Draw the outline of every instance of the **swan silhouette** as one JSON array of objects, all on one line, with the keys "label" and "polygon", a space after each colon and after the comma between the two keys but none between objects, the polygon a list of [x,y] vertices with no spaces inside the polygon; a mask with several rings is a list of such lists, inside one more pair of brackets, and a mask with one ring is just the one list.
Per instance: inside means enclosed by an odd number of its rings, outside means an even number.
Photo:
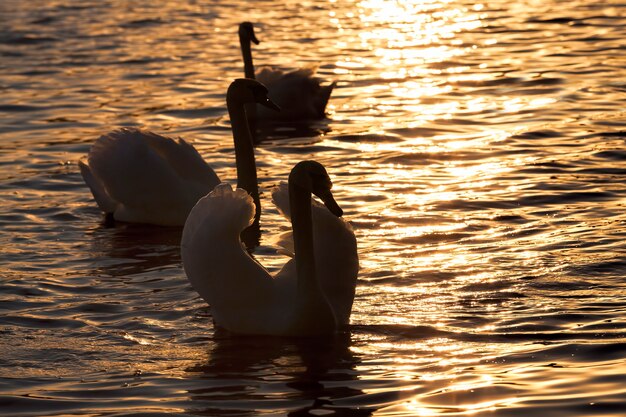
[{"label": "swan silhouette", "polygon": [[[81,160],[79,166],[84,180],[90,189],[100,209],[118,221],[169,226],[183,226],[189,212],[199,199],[221,182],[213,169],[207,164],[193,146],[181,138],[175,139],[135,128],[122,128],[99,137],[90,150],[86,162]],[[238,186],[249,192],[260,211],[260,206],[253,143],[246,119],[245,106],[249,103],[256,103],[277,110],[277,106],[268,98],[268,89],[256,80],[238,79],[230,84],[227,93],[227,106],[231,121],[236,158]]]},{"label": "swan silhouette", "polygon": [[[274,193],[276,204],[280,206],[286,203],[276,199],[287,199],[288,207],[280,209],[291,218],[293,238],[293,257],[273,276],[243,249],[239,238],[240,232],[253,222],[255,206],[251,197],[242,189],[233,190],[229,184],[222,183],[206,196],[199,200],[188,217],[182,234],[181,253],[185,272],[193,287],[211,307],[211,312],[216,325],[236,334],[294,336],[313,336],[331,334],[348,324],[358,272],[358,259],[354,234],[348,223],[340,217],[344,214],[331,193],[332,183],[324,167],[315,161],[302,161],[291,170],[286,192],[284,184]],[[338,241],[332,248],[319,249],[332,240]],[[318,196],[324,204],[312,203],[311,194]],[[341,278],[339,285],[335,282],[340,274]],[[332,268],[334,273],[326,274]]]},{"label": "swan silhouette", "polygon": [[287,120],[300,120],[321,119],[325,117],[325,110],[333,89],[336,85],[335,81],[325,86],[321,85],[322,80],[315,76],[316,67],[309,67],[288,71],[283,71],[279,69],[268,67],[262,67],[259,72],[255,73],[251,50],[251,43],[260,44],[254,32],[254,25],[250,22],[242,22],[239,27],[239,38],[244,64],[244,73],[246,78],[256,79],[266,85],[270,92],[270,96],[282,109],[280,113],[266,111],[257,106],[257,120],[264,120],[278,119]]}]

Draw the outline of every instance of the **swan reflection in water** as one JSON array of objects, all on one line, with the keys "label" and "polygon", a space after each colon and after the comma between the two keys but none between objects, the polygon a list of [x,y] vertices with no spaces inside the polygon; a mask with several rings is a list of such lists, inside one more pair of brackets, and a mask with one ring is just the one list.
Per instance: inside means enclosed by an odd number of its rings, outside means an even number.
[{"label": "swan reflection in water", "polygon": [[[314,338],[242,337],[234,337],[226,332],[218,330],[212,342],[207,360],[186,370],[207,380],[206,386],[190,390],[191,400],[207,404],[202,411],[217,415],[249,414],[255,415],[261,411],[281,411],[290,416],[305,416],[316,410],[335,415],[370,416],[374,410],[359,406],[348,399],[361,396],[365,393],[356,387],[359,382],[357,367],[360,362],[359,357],[350,351],[351,338],[349,333],[342,333],[330,338]],[[268,390],[264,389],[266,385],[272,387]]]}]

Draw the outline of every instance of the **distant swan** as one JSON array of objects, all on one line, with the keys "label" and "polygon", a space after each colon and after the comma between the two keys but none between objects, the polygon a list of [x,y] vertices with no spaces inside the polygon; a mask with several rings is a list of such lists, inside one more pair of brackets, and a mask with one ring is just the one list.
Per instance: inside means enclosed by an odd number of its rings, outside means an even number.
[{"label": "distant swan", "polygon": [[[86,162],[79,161],[80,170],[84,180],[89,187],[100,209],[118,221],[169,226],[182,226],[192,208],[200,198],[208,193],[220,182],[218,177],[193,146],[181,138],[177,140],[135,128],[122,128],[101,136],[90,149]],[[258,81],[237,78],[229,87],[227,93],[227,105],[231,121],[236,157],[238,186],[250,192],[256,204],[260,207],[253,144],[247,123],[244,106],[249,103],[256,103],[275,109],[279,108],[268,98],[268,90]]]},{"label": "distant swan", "polygon": [[[348,323],[354,296],[358,267],[355,236],[349,224],[339,217],[344,214],[331,193],[332,183],[324,167],[315,161],[303,161],[296,165],[289,176],[288,191],[278,190],[274,197],[287,198],[292,225],[294,258],[289,260],[274,277],[243,249],[239,240],[240,232],[253,222],[255,206],[250,196],[242,189],[233,190],[230,185],[224,183],[217,186],[211,193],[199,200],[186,221],[182,236],[181,251],[184,269],[193,287],[209,305],[216,325],[236,334],[299,336],[329,335]],[[317,196],[326,204],[312,203],[311,193]],[[322,247],[334,241],[331,247]]]},{"label": "distant swan", "polygon": [[320,78],[315,77],[316,67],[303,68],[290,71],[285,71],[269,67],[263,67],[259,72],[255,74],[251,51],[251,41],[259,45],[259,41],[255,36],[253,24],[249,22],[242,22],[239,27],[239,37],[244,63],[244,69],[245,77],[258,80],[268,87],[270,96],[282,109],[280,113],[272,113],[257,107],[257,115],[259,120],[268,119],[299,120],[320,119],[325,117],[325,111],[329,98],[336,83],[334,82],[326,86],[322,86]]}]

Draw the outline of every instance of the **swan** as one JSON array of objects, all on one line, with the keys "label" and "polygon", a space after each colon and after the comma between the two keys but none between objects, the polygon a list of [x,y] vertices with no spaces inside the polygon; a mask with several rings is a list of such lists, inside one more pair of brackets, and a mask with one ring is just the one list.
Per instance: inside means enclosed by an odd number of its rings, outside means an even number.
[{"label": "swan", "polygon": [[282,109],[280,113],[269,112],[257,106],[257,115],[260,120],[282,119],[287,120],[300,120],[321,119],[325,117],[325,110],[336,81],[326,86],[321,85],[322,80],[315,76],[316,67],[309,67],[288,71],[263,66],[259,72],[255,73],[251,51],[251,43],[260,44],[254,32],[254,25],[250,22],[244,22],[239,25],[239,38],[244,64],[244,73],[246,78],[257,79],[269,88],[270,96]]},{"label": "swan", "polygon": [[[221,182],[213,169],[208,165],[193,146],[181,138],[176,139],[135,128],[120,128],[98,138],[89,151],[86,161],[79,161],[80,171],[100,209],[118,221],[166,226],[182,226],[189,212],[199,199]],[[228,87],[226,102],[231,121],[236,159],[238,186],[250,192],[260,214],[260,204],[252,137],[248,128],[244,107],[249,103],[256,103],[277,110],[277,106],[268,97],[268,89],[256,80],[236,79]]]},{"label": "swan", "polygon": [[[341,218],[343,212],[331,193],[332,183],[324,167],[316,161],[302,161],[295,165],[290,174],[286,192],[283,185],[275,194],[278,199],[287,198],[288,208],[281,208],[292,221],[293,257],[273,276],[243,249],[239,238],[240,232],[253,222],[255,207],[252,197],[243,189],[233,189],[228,183],[222,183],[206,196],[200,199],[190,213],[184,226],[181,243],[181,255],[185,272],[192,286],[210,306],[215,324],[235,334],[289,336],[314,336],[331,334],[348,324],[358,272],[358,260],[355,235],[348,223]],[[327,259],[329,250],[319,251],[320,246],[334,240],[342,242],[332,248],[342,247],[342,253]],[[345,274],[342,278],[344,290],[340,295],[334,293],[337,274],[326,275],[329,267]],[[311,194],[318,196],[324,204],[312,203]],[[326,228],[319,227],[321,215]],[[332,231],[342,231],[333,236]]]}]

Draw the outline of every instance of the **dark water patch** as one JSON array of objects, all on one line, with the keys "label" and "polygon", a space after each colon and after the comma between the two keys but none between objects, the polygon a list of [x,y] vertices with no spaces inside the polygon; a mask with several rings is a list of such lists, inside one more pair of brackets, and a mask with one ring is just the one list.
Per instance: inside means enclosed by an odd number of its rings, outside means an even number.
[{"label": "dark water patch", "polygon": [[433,204],[434,210],[441,211],[455,210],[468,211],[475,211],[499,209],[503,209],[508,210],[519,207],[518,203],[514,201],[481,200],[464,200],[456,199],[454,200],[444,201]]},{"label": "dark water patch", "polygon": [[497,222],[499,222],[517,224],[523,224],[529,222],[530,220],[525,218],[524,216],[518,215],[508,215],[504,214],[502,215],[497,215],[490,219]]},{"label": "dark water patch", "polygon": [[465,118],[463,119],[454,117],[452,118],[446,118],[437,120],[437,124],[449,126],[449,125],[456,126],[481,126],[485,123],[482,120],[469,118]]},{"label": "dark water patch", "polygon": [[11,34],[9,35],[5,33],[4,35],[0,36],[0,44],[13,45],[35,45],[39,44],[55,42],[60,39],[54,37],[48,36],[28,34]]},{"label": "dark water patch", "polygon": [[382,154],[377,156],[381,163],[391,164],[414,165],[427,165],[447,161],[475,161],[486,158],[492,157],[489,153],[474,152],[417,152],[395,153],[385,158]]},{"label": "dark water patch", "polygon": [[47,123],[53,123],[57,124],[66,123],[76,124],[80,121],[65,117],[54,117],[56,118],[45,119],[44,122]]},{"label": "dark water patch", "polygon": [[616,131],[614,132],[604,132],[592,135],[590,136],[597,136],[611,138],[622,138],[626,139],[626,131]]},{"label": "dark water patch", "polygon": [[380,278],[376,278],[376,274],[371,274],[372,279],[369,281],[381,285],[388,285],[396,287],[403,287],[407,286],[407,280],[413,281],[417,281],[421,284],[425,282],[444,282],[452,280],[457,277],[458,273],[454,272],[433,270],[425,270],[421,271],[410,271],[407,275],[400,278],[391,273],[382,273]]},{"label": "dark water patch", "polygon": [[[520,89],[515,89],[510,92],[511,95],[520,96],[545,95],[550,95],[558,93],[563,90],[556,88],[518,88]],[[521,110],[519,114],[536,114],[537,111],[534,109],[530,109],[526,110]]]},{"label": "dark water patch", "polygon": [[519,77],[509,77],[504,75],[498,78],[482,80],[468,80],[450,81],[447,83],[460,87],[488,87],[511,86],[517,86],[523,83],[524,79]]},{"label": "dark water patch", "polygon": [[4,325],[10,325],[29,328],[52,329],[76,329],[85,326],[86,324],[79,320],[64,318],[56,318],[52,319],[50,318],[26,316],[25,315],[17,316],[5,315],[1,320]]},{"label": "dark water patch", "polygon": [[5,112],[9,113],[18,112],[30,112],[43,110],[47,110],[49,108],[45,107],[41,107],[29,105],[14,105],[0,104],[0,112]]},{"label": "dark water patch", "polygon": [[17,73],[20,75],[28,77],[45,76],[60,74],[61,71],[60,71],[53,69],[41,69],[37,70],[31,70]]},{"label": "dark water patch", "polygon": [[[459,291],[462,291],[474,293],[480,293],[505,290],[511,288],[513,284],[512,282],[508,282],[504,280],[497,280],[499,281],[481,282],[477,283],[473,283],[459,287]],[[499,294],[498,299],[501,300],[511,298],[506,294]],[[485,294],[473,294],[472,297],[477,296],[484,300]]]},{"label": "dark water patch", "polygon": [[531,131],[511,136],[510,139],[542,139],[562,137],[563,133],[559,131],[549,130],[537,130],[535,131]]},{"label": "dark water patch", "polygon": [[[567,81],[563,78],[559,77],[547,77],[542,75],[535,77],[528,80],[524,81],[523,85],[528,87],[535,86],[551,86],[564,84]],[[558,90],[542,90],[545,91],[560,91]]]},{"label": "dark water patch", "polygon": [[31,23],[37,25],[47,25],[51,23],[53,23],[59,20],[58,17],[54,16],[44,16],[32,20]]},{"label": "dark water patch", "polygon": [[418,339],[422,339],[434,337],[446,337],[453,333],[428,326],[393,325],[380,324],[382,325],[351,325],[350,327],[351,331],[357,332],[361,332],[378,334],[390,337]]},{"label": "dark water patch", "polygon": [[453,130],[449,129],[430,128],[424,127],[408,128],[403,128],[389,129],[388,132],[399,135],[399,136],[404,138],[427,137],[433,137],[443,135],[450,135],[454,133],[459,133]]},{"label": "dark water patch", "polygon": [[[626,276],[626,255],[625,253],[620,259],[616,259],[605,261],[595,262],[581,265],[573,264],[567,266],[566,270],[571,274],[578,276],[592,276],[596,277],[601,276],[606,276],[610,277],[617,276]],[[625,247],[624,249],[626,254],[626,249]]]},{"label": "dark water patch", "polygon": [[595,192],[571,192],[567,193],[535,195],[522,197],[516,200],[515,201],[517,205],[524,206],[534,206],[559,205],[586,202],[592,202],[612,200],[617,196],[613,193],[608,191],[597,191]]},{"label": "dark water patch", "polygon": [[169,110],[157,111],[157,113],[175,117],[185,119],[202,119],[214,117],[224,114],[225,110],[224,108],[216,107],[205,107],[207,108],[187,109],[181,109]]},{"label": "dark water patch", "polygon": [[132,73],[123,75],[121,78],[125,80],[130,80],[130,81],[134,80],[151,79],[156,79],[158,78],[167,77],[167,75],[163,73],[154,72],[152,73]]},{"label": "dark water patch", "polygon": [[602,151],[594,154],[592,155],[598,158],[605,159],[606,159],[614,161],[626,161],[626,150],[608,150],[606,151]]},{"label": "dark water patch", "polygon": [[574,171],[579,174],[590,174],[604,176],[606,175],[613,176],[613,178],[604,178],[601,182],[607,182],[612,184],[619,183],[623,182],[623,179],[626,174],[626,168],[600,167],[595,167],[591,168],[586,168]]},{"label": "dark water patch", "polygon": [[277,124],[273,123],[258,124],[255,139],[255,144],[293,143],[317,141],[322,140],[322,136],[328,134],[331,130],[327,122],[323,121],[319,122],[297,122]]},{"label": "dark water patch", "polygon": [[592,362],[607,361],[626,358],[626,343],[621,342],[593,344],[579,343],[569,343],[546,347],[531,353],[515,354],[510,355],[500,359],[507,362],[521,363],[527,362],[539,362],[544,359],[548,364],[560,359],[565,364],[572,362]]},{"label": "dark water patch", "polygon": [[394,143],[406,141],[404,137],[388,134],[362,134],[358,135],[354,134],[346,135],[348,134],[342,134],[340,135],[332,136],[332,139],[343,142],[354,143]]},{"label": "dark water patch", "polygon": [[[50,301],[39,301],[28,296],[28,294],[20,294],[20,292],[13,292],[11,287],[0,286],[0,288],[5,296],[8,295],[19,295],[28,297],[28,301],[22,300],[9,300],[8,298],[4,298],[0,304],[0,310],[7,311],[20,311],[24,310],[28,311],[34,309],[38,309],[46,307],[54,307],[57,303]],[[2,322],[2,318],[0,318],[0,323]]]},{"label": "dark water patch", "polygon": [[[136,58],[126,59],[118,61],[102,62],[98,62],[98,65],[116,66],[118,65],[131,66],[140,65],[155,64],[173,62],[173,58],[152,56],[147,56],[142,58]],[[69,66],[75,65],[73,62],[68,62]]]},{"label": "dark water patch", "polygon": [[158,26],[167,22],[160,18],[147,18],[145,19],[140,19],[134,20],[127,22],[121,23],[119,26],[126,29],[143,28],[153,26]]},{"label": "dark water patch", "polygon": [[427,233],[417,236],[413,236],[398,238],[390,239],[390,241],[399,243],[412,245],[431,244],[441,243],[448,242],[457,242],[462,240],[473,236],[473,234],[467,233],[461,233],[457,232],[453,233],[437,232],[432,233]]},{"label": "dark water patch", "polygon": [[571,25],[582,21],[575,18],[569,17],[560,17],[543,19],[534,17],[526,20],[527,23],[534,23],[557,24],[562,24]]},{"label": "dark water patch", "polygon": [[[587,332],[575,332],[562,331],[560,327],[538,324],[530,324],[513,327],[509,329],[502,329],[496,332],[468,332],[450,331],[428,326],[418,326],[387,324],[375,325],[355,325],[350,326],[351,331],[355,333],[375,334],[394,339],[402,339],[417,340],[435,338],[444,338],[466,342],[491,343],[508,343],[529,342],[542,344],[546,342],[565,342],[573,340],[580,341],[589,341],[589,345],[574,345],[578,348],[573,352],[571,345],[561,345],[541,350],[549,357],[572,357],[572,354],[579,353],[577,360],[582,361],[587,360],[596,354],[593,348],[601,347],[597,350],[606,350],[616,357],[622,355],[626,356],[626,343],[619,342],[615,343],[608,342],[625,337],[626,333],[622,332],[609,333]],[[606,340],[606,344],[592,344],[594,340]],[[526,356],[522,354],[526,361],[533,362],[534,356]],[[584,352],[577,346],[584,346],[586,350]],[[523,361],[515,357],[514,362]],[[586,352],[592,352],[585,356]]]}]

